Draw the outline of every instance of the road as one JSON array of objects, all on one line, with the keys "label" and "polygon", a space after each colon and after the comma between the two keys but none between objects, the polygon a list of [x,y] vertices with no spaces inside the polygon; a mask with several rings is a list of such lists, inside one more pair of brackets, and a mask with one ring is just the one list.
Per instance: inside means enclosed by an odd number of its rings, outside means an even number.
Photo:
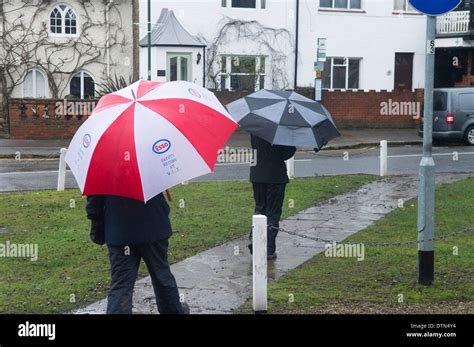
[{"label": "road", "polygon": [[[323,175],[337,175],[361,173],[379,175],[379,147],[372,147],[362,149],[348,150],[324,151],[318,154],[306,152],[297,153],[295,160],[295,177],[309,177]],[[55,189],[57,182],[58,159],[46,160],[16,160],[2,159],[0,163],[0,192],[30,190]],[[437,172],[441,173],[450,172],[474,172],[474,147],[452,146],[437,147],[433,149]],[[422,148],[419,144],[399,147],[389,147],[388,173],[393,175],[404,174],[417,174],[422,152]],[[192,181],[241,180],[248,180],[249,164],[237,164],[223,163],[218,164],[214,173],[203,176]],[[67,172],[66,187],[71,188],[77,187],[71,172]]]}]

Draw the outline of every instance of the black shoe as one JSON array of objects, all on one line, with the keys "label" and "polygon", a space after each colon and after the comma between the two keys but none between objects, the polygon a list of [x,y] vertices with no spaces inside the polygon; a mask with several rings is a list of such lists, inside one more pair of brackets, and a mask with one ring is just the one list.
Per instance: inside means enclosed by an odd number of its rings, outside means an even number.
[{"label": "black shoe", "polygon": [[267,260],[275,260],[277,257],[277,253],[275,252],[272,254],[267,255]]}]

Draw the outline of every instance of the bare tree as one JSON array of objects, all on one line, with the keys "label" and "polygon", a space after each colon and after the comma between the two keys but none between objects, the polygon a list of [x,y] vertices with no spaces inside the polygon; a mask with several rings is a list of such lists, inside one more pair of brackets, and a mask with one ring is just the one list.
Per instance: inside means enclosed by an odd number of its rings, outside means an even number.
[{"label": "bare tree", "polygon": [[[22,83],[26,72],[33,68],[39,68],[46,73],[51,97],[56,99],[67,89],[69,76],[92,64],[106,65],[104,57],[106,50],[127,45],[126,36],[122,28],[122,19],[118,6],[128,0],[116,0],[112,3],[109,11],[114,14],[110,16],[109,24],[110,38],[108,44],[103,40],[99,40],[93,35],[99,30],[103,31],[106,25],[105,8],[109,4],[107,0],[98,1],[80,0],[81,11],[77,37],[69,37],[58,39],[50,36],[48,28],[49,12],[52,0],[0,0],[0,77],[3,99],[2,103],[4,107],[15,89]],[[96,14],[103,12],[103,16]]]}]

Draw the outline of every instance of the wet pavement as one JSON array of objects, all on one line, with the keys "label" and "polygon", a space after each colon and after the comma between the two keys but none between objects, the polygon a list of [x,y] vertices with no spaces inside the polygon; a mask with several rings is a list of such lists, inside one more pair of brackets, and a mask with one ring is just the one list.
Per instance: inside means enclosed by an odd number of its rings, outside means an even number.
[{"label": "wet pavement", "polygon": [[[211,249],[172,265],[172,269],[184,299],[190,306],[192,314],[225,314],[230,313],[241,305],[251,296],[252,290],[251,257],[247,248],[247,237]],[[364,186],[357,190],[336,197],[317,206],[309,208],[281,222],[281,228],[290,231],[295,231],[300,234],[332,240],[341,241],[353,234],[364,229],[398,207],[399,199],[408,200],[417,196],[417,176],[397,176],[387,178]],[[268,278],[274,280],[325,250],[323,243],[280,232],[277,239],[277,248],[278,258],[268,263]],[[137,282],[134,295],[134,312],[144,314],[157,314],[150,277],[146,277]],[[86,314],[105,314],[106,303],[105,299],[73,313]],[[454,182],[474,175],[472,174],[438,174],[436,178],[437,184]]]},{"label": "wet pavement", "polygon": [[[345,129],[341,130],[341,137],[335,139],[325,148],[332,149],[353,148],[368,145],[375,145],[379,144],[381,140],[386,140],[393,144],[413,144],[422,142],[417,129]],[[24,140],[0,139],[0,158],[14,158],[19,152],[23,158],[46,158],[59,157],[59,152],[60,148],[67,148],[70,142],[68,139],[58,140]],[[225,146],[233,148],[250,148],[250,137],[248,133],[239,128],[231,137]]]},{"label": "wet pavement", "polygon": [[[326,151],[318,153],[297,153],[295,157],[295,177],[309,177],[333,175],[358,174],[369,174],[378,175],[380,169],[379,148],[375,147],[361,149]],[[58,176],[57,172],[58,166],[58,160],[14,160],[0,159],[0,192],[31,190],[56,189]],[[433,148],[436,172],[441,173],[457,172],[462,173],[474,172],[474,148],[467,146],[445,146]],[[388,171],[389,175],[414,175],[418,174],[422,151],[422,147],[418,145],[406,145],[408,146],[389,147]],[[208,174],[192,180],[192,182],[239,180],[248,180],[249,174],[249,164],[241,163],[218,163],[214,173]],[[66,188],[77,188],[76,181],[69,170],[66,176]]]}]

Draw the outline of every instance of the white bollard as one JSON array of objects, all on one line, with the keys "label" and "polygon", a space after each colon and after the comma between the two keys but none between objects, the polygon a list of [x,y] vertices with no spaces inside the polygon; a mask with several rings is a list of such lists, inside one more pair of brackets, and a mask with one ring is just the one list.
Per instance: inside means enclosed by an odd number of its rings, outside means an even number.
[{"label": "white bollard", "polygon": [[65,187],[66,171],[66,164],[65,160],[67,149],[65,148],[61,148],[60,153],[58,176],[57,191],[64,191]]},{"label": "white bollard", "polygon": [[388,152],[388,144],[386,140],[382,140],[380,143],[380,176],[385,177],[383,176],[387,176],[388,172],[387,163],[388,165],[388,156],[387,158]]},{"label": "white bollard", "polygon": [[258,313],[267,312],[267,217],[262,215],[253,215],[253,230],[252,234],[253,256],[253,306],[254,312]]},{"label": "white bollard", "polygon": [[293,157],[286,161],[287,170],[287,174],[289,179],[294,179],[294,165],[295,161],[294,157]]}]

